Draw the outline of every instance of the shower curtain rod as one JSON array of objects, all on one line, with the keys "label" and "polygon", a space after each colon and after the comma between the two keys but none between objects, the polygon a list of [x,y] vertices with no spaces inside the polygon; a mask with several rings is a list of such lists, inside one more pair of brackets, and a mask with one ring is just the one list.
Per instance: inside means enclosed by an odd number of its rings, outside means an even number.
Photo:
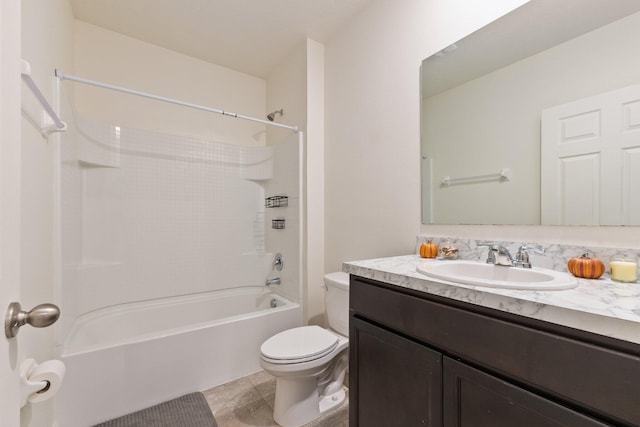
[{"label": "shower curtain rod", "polygon": [[148,98],[187,107],[215,113],[227,116],[261,123],[267,125],[293,130],[296,133],[300,132],[298,126],[290,126],[239,114],[231,112],[208,107],[157,95],[108,84],[79,77],[63,73],[61,70],[56,69],[55,72],[56,77],[61,80],[67,80],[117,91],[129,94]]}]

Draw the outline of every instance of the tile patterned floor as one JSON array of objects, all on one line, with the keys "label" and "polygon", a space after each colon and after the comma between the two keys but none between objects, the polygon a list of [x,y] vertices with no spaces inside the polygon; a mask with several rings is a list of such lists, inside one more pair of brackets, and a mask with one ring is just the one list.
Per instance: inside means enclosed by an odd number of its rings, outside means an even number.
[{"label": "tile patterned floor", "polygon": [[[257,373],[207,390],[203,392],[215,417],[219,427],[279,427],[273,419],[272,415],[275,392],[275,378],[266,372],[262,371]],[[340,407],[304,427],[348,427],[348,397]]]}]

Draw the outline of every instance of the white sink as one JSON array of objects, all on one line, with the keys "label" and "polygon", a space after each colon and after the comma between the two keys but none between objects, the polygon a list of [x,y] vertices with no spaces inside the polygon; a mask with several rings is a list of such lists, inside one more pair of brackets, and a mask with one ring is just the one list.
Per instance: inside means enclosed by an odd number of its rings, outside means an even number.
[{"label": "white sink", "polygon": [[417,272],[429,277],[469,285],[509,289],[532,290],[558,290],[571,289],[578,286],[578,279],[569,274],[548,269],[534,267],[529,269],[494,265],[475,261],[430,261],[421,263],[417,268]]}]

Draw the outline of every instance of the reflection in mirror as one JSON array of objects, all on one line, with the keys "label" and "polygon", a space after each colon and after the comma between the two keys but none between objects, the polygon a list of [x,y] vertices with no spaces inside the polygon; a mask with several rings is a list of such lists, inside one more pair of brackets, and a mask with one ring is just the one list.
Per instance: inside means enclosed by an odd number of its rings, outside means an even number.
[{"label": "reflection in mirror", "polygon": [[[640,83],[640,59],[637,42],[640,38],[640,2],[636,0],[533,0],[422,62],[421,74],[421,102],[422,222],[426,224],[493,224],[640,225],[640,203],[631,196],[640,192],[640,103],[631,95],[618,104],[624,108],[619,120],[625,120],[626,128],[617,131],[626,138],[615,153],[594,146],[593,141],[606,135],[601,113],[583,115],[561,109],[577,102],[582,106],[600,97]],[[587,142],[577,155],[541,147],[541,130],[544,126],[548,135],[559,146],[575,146],[579,142]],[[618,156],[616,170],[604,169],[606,156]],[[551,118],[542,123],[543,111]],[[567,115],[581,119],[565,121]],[[551,194],[562,198],[553,201]]]}]

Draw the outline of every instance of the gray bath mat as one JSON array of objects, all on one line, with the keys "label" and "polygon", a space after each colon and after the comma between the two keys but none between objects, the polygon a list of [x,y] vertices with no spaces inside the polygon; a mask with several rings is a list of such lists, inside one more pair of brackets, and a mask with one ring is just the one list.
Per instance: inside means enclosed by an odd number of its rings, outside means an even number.
[{"label": "gray bath mat", "polygon": [[99,424],[93,427],[204,427],[217,427],[216,421],[203,394],[198,392],[182,396],[178,398]]}]

